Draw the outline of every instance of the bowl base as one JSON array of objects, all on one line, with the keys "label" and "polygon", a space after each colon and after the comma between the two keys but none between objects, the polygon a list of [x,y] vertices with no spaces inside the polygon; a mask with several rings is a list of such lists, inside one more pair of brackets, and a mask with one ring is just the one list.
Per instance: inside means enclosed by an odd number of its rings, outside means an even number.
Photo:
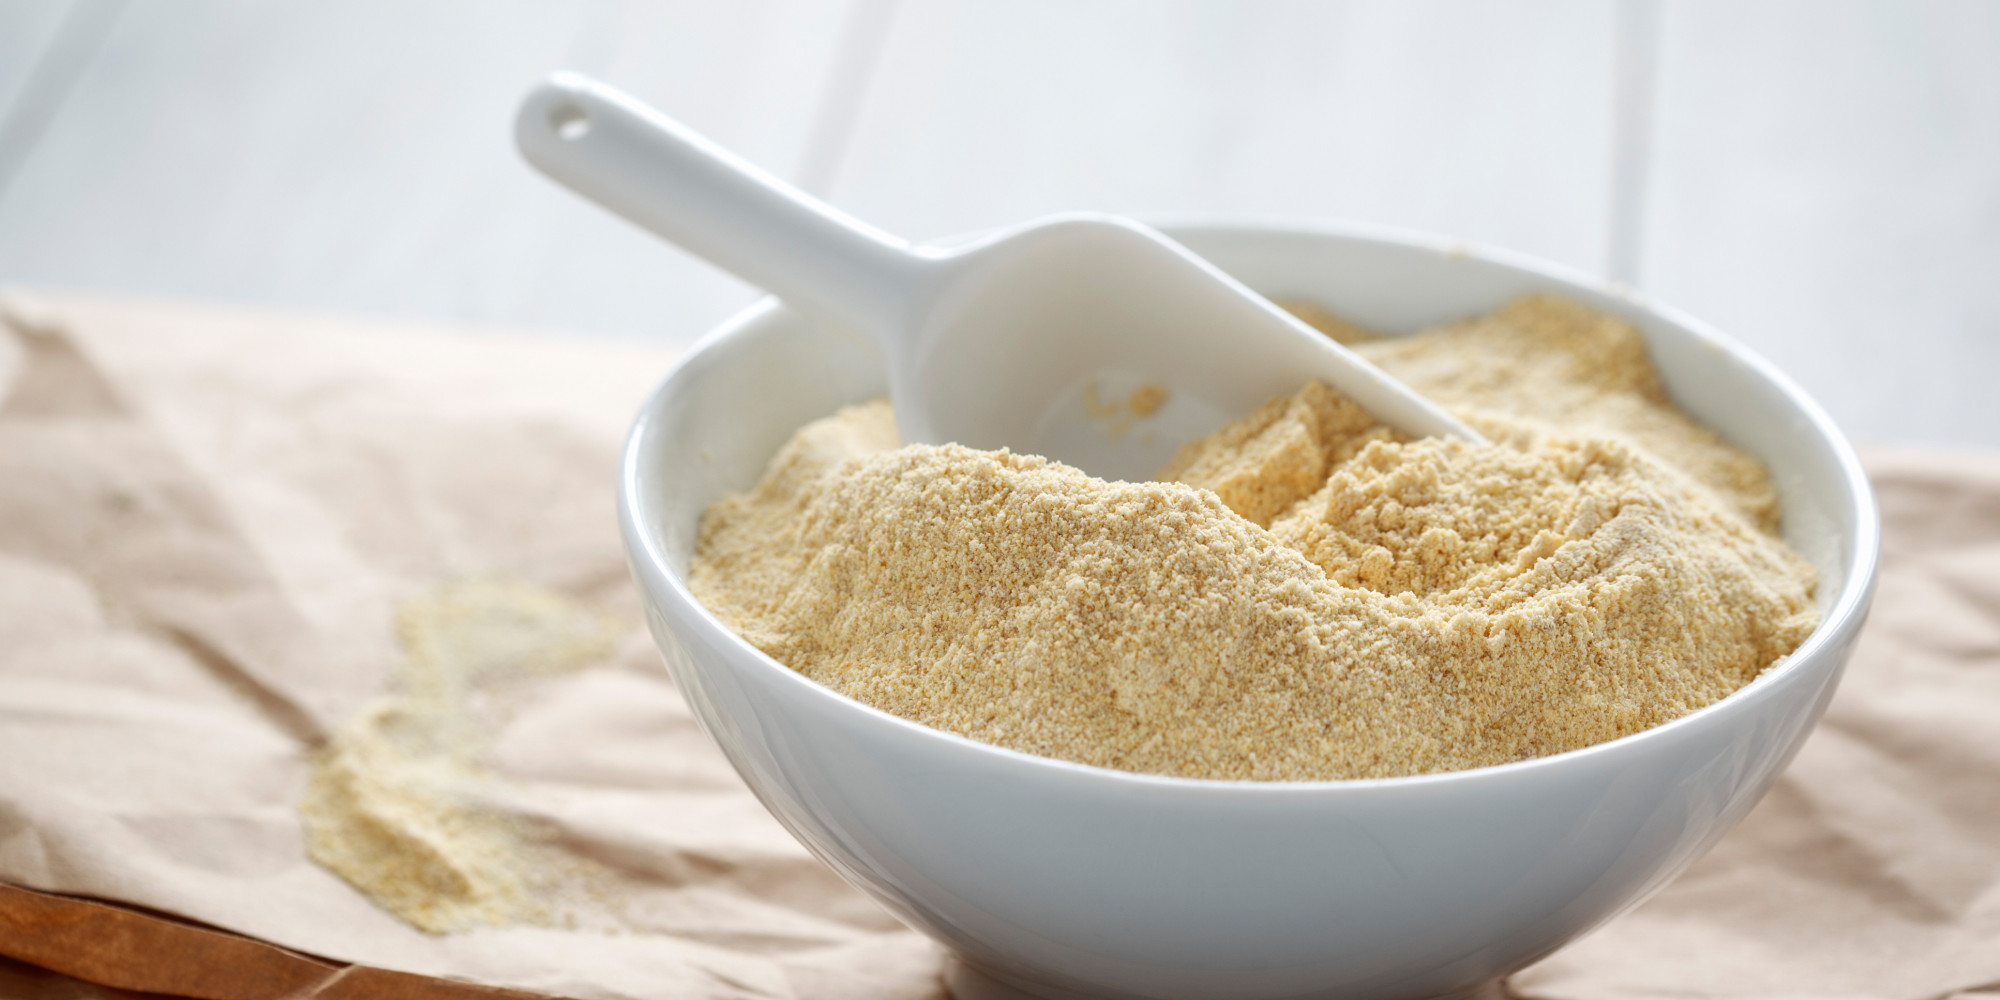
[{"label": "bowl base", "polygon": [[[1108,995],[1088,994],[1050,986],[1001,979],[966,962],[955,955],[949,955],[943,978],[952,1000],[1105,1000]],[[1424,1000],[1508,1000],[1509,995],[1501,979],[1496,978],[1464,990],[1429,997]]]},{"label": "bowl base", "polygon": [[1099,996],[1039,985],[1033,987],[1000,979],[967,963],[954,954],[948,957],[943,979],[952,1000],[1102,1000]]}]

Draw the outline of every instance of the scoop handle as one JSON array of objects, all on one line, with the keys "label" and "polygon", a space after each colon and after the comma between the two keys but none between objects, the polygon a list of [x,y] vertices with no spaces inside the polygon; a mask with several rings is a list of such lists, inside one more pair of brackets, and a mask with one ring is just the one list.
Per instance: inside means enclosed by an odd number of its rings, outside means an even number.
[{"label": "scoop handle", "polygon": [[926,282],[928,260],[905,241],[866,225],[740,158],[701,135],[623,93],[580,74],[562,72],[554,74],[526,97],[515,119],[516,143],[528,161],[554,180],[714,264],[807,310],[872,332],[880,342],[895,335]]}]

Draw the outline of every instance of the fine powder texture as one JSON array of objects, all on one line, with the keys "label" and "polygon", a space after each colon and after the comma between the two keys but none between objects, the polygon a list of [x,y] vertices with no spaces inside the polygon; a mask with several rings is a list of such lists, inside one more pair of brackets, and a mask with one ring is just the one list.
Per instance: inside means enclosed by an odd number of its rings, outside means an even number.
[{"label": "fine powder texture", "polygon": [[606,658],[623,627],[548,590],[517,583],[473,581],[444,586],[404,603],[397,618],[407,657],[394,678],[395,692],[365,707],[333,734],[315,758],[308,790],[300,807],[310,857],[422,931],[445,933],[483,925],[521,923],[571,926],[578,910],[563,899],[589,899],[601,874],[574,855],[551,849],[497,802],[507,791],[479,758],[503,718],[509,688],[540,675],[571,672]]},{"label": "fine powder texture", "polygon": [[723,621],[773,658],[848,696],[926,725],[1029,753],[1139,772],[1212,779],[1319,780],[1407,775],[1491,765],[1584,747],[1663,723],[1725,696],[1792,651],[1816,625],[1811,567],[1776,538],[1776,498],[1761,465],[1670,406],[1636,332],[1623,322],[1560,299],[1535,296],[1478,319],[1358,349],[1475,425],[1491,443],[1400,438],[1333,391],[1314,383],[1182,448],[1158,483],[1106,482],[1038,457],[949,446],[898,446],[887,404],[860,405],[800,429],[751,493],[722,499],[705,514],[690,578],[695,594]]}]

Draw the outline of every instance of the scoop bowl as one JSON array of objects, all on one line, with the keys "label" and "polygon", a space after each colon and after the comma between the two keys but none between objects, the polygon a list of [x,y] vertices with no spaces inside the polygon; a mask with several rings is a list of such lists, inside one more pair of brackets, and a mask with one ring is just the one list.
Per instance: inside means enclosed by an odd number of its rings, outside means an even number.
[{"label": "scoop bowl", "polygon": [[[1199,436],[1311,377],[1339,390],[1382,422],[1414,436],[1444,434],[1478,441],[1476,432],[1357,355],[1317,333],[1174,241],[1139,222],[1093,212],[1036,219],[947,247],[911,245],[787,184],[623,92],[578,74],[557,72],[528,95],[515,118],[516,144],[531,165],[597,203],[771,292],[835,330],[850,330],[879,351],[903,441],[1039,452],[1106,478],[1145,479],[1170,457],[1176,442]],[[1140,416],[1146,430],[1127,434]]]},{"label": "scoop bowl", "polygon": [[1029,756],[928,729],[835,694],[758,652],[704,611],[685,585],[700,515],[713,500],[754,485],[772,454],[799,425],[885,391],[882,361],[860,345],[767,299],[698,342],[642,408],[625,450],[619,487],[621,528],[655,639],[699,719],[764,804],[817,856],[956,956],[949,982],[961,998],[1019,995],[1051,997],[1424,997],[1475,991],[1561,947],[1646,898],[1701,855],[1754,805],[1803,742],[1831,696],[1872,597],[1878,546],[1874,501],[1852,450],[1817,406],[1766,362],[1693,320],[1554,267],[1511,255],[1356,227],[1191,224],[1162,227],[1178,241],[1265,295],[1314,299],[1371,328],[1395,334],[1489,310],[1522,293],[1554,292],[1634,321],[1677,404],[1768,464],[1780,494],[1786,538],[1818,568],[1822,625],[1793,655],[1721,702],[1641,734],[1546,758],[1441,775],[1325,783],[1219,782],[1137,775]]}]

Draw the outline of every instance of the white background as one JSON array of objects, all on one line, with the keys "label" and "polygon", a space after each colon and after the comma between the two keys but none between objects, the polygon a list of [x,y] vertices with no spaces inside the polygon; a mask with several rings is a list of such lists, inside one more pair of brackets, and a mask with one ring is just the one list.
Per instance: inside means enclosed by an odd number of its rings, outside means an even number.
[{"label": "white background", "polygon": [[1063,209],[1357,219],[1502,245],[1625,280],[1744,339],[1798,379],[1862,442],[2000,443],[2000,3],[1680,0],[1506,0],[1245,3],[1078,0],[687,0],[648,3],[404,0],[279,5],[228,0],[0,0],[0,282],[158,297],[236,300],[364,317],[433,320],[572,338],[685,341],[755,297],[750,289],[533,176],[511,149],[510,120],[519,95],[549,69],[578,68],[617,84],[847,209],[904,236],[933,237]]}]

